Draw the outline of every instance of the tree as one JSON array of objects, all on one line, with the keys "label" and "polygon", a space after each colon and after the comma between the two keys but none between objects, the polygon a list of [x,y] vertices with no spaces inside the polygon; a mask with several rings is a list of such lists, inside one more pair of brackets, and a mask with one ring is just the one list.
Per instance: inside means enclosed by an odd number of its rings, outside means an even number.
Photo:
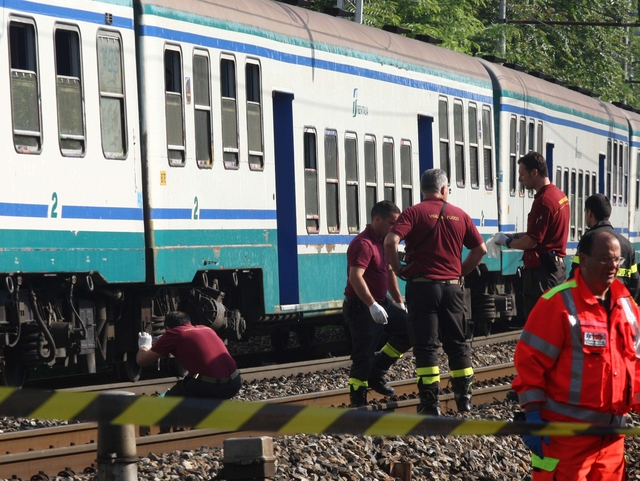
[{"label": "tree", "polygon": [[[499,18],[499,0],[364,0],[364,24],[380,28],[384,25],[395,25],[410,29],[413,35],[424,34],[443,39],[443,47],[471,55],[500,55],[498,45],[502,37],[506,46],[504,56],[507,61],[523,65],[527,70],[542,72],[573,85],[577,85],[597,93],[606,101],[623,101],[640,108],[640,96],[635,92],[639,87],[627,82],[636,58],[640,58],[640,41],[636,35],[640,29],[615,27],[548,25],[544,21],[565,21],[634,22],[629,12],[637,7],[628,0],[513,0],[507,2],[507,20],[540,20],[540,23],[530,25],[502,23]],[[325,6],[335,6],[335,0],[315,0],[315,8],[321,11]],[[355,0],[345,0],[345,9],[354,11]]]}]

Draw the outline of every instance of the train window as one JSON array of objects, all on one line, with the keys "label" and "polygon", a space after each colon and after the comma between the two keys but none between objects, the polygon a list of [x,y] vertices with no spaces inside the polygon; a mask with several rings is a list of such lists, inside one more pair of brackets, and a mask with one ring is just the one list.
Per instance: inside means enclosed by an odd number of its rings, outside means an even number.
[{"label": "train window", "polygon": [[458,187],[465,187],[465,167],[464,150],[465,146],[464,142],[463,121],[463,109],[462,102],[456,100],[454,103],[454,143],[456,178],[456,183]]},{"label": "train window", "polygon": [[629,201],[629,188],[630,160],[628,146],[628,144],[624,144],[624,188],[623,192],[624,198],[624,206],[628,205]]},{"label": "train window", "polygon": [[411,141],[402,139],[401,141],[400,154],[401,174],[402,196],[402,204],[401,208],[406,209],[412,205],[412,164],[411,160],[412,154]]},{"label": "train window", "polygon": [[212,151],[213,140],[212,137],[212,125],[209,58],[205,52],[195,52],[193,58],[193,74],[194,108],[195,140],[196,161],[199,168],[211,168],[213,160]]},{"label": "train window", "polygon": [[517,152],[517,120],[515,116],[512,116],[510,122],[510,134],[509,157],[510,175],[509,180],[510,186],[510,195],[514,196],[516,191],[516,184],[518,177]]},{"label": "train window", "polygon": [[167,47],[164,53],[165,85],[166,132],[168,156],[170,166],[184,166],[185,162],[185,139],[184,130],[182,86],[183,82],[181,52],[177,47]]},{"label": "train window", "polygon": [[519,133],[520,133],[519,144],[519,153],[520,157],[524,156],[527,151],[527,143],[526,118],[521,116],[520,120]]},{"label": "train window", "polygon": [[575,240],[576,232],[576,208],[578,207],[576,204],[576,171],[572,169],[570,177],[570,187],[569,185],[570,195],[569,199],[570,201],[570,211],[571,213],[570,218],[570,236],[571,240]]},{"label": "train window", "polygon": [[349,233],[359,233],[359,179],[358,160],[357,137],[355,133],[346,133],[345,138],[345,159],[346,181],[347,211],[347,221]]},{"label": "train window", "polygon": [[[584,187],[584,173],[580,170],[578,174],[577,198],[577,202],[575,206],[575,210],[577,218],[578,239],[580,239],[583,233],[584,219],[583,197]],[[572,208],[573,211],[573,205]]]},{"label": "train window", "polygon": [[618,181],[619,166],[618,147],[618,142],[614,140],[613,145],[613,158],[612,162],[613,166],[612,175],[612,200],[613,206],[617,204],[619,190]]},{"label": "train window", "polygon": [[255,62],[250,62],[246,64],[246,79],[248,144],[249,164],[250,169],[255,170],[263,170],[264,166],[262,114],[261,95],[261,80],[260,65]]},{"label": "train window", "polygon": [[317,153],[317,149],[316,130],[307,128],[304,133],[304,175],[305,197],[305,208],[306,228],[308,233],[316,235],[319,231],[319,213],[318,190]]},{"label": "train window", "polygon": [[592,178],[591,192],[592,195],[596,193],[597,191],[597,179],[596,174],[595,172],[591,174]]},{"label": "train window", "polygon": [[222,114],[221,118],[222,126],[223,154],[223,160],[225,168],[230,169],[237,169],[239,165],[238,126],[237,103],[235,59],[228,57],[222,57],[220,64],[221,92]]},{"label": "train window", "polygon": [[538,122],[537,129],[537,150],[540,154],[544,155],[543,150],[543,124],[542,122]]},{"label": "train window", "polygon": [[584,197],[585,199],[589,197],[590,195],[590,175],[589,171],[585,171],[584,191]]},{"label": "train window", "polygon": [[121,39],[117,34],[110,32],[99,32],[97,45],[98,69],[100,96],[100,106],[102,146],[105,157],[110,158],[125,158],[127,151],[126,116],[123,58]]},{"label": "train window", "polygon": [[562,181],[562,169],[561,167],[557,167],[555,177],[556,181],[556,185],[559,189],[563,190]]},{"label": "train window", "polygon": [[468,113],[469,143],[470,163],[470,183],[472,188],[477,189],[479,188],[479,166],[478,149],[479,151],[478,142],[478,122],[476,105],[472,104],[469,104]]},{"label": "train window", "polygon": [[364,148],[365,172],[365,210],[367,218],[367,222],[370,223],[372,219],[370,213],[372,208],[377,202],[377,173],[376,150],[376,140],[374,136],[366,134]]},{"label": "train window", "polygon": [[37,153],[41,150],[42,139],[37,50],[36,33],[35,24],[25,20],[11,20],[9,31],[9,38],[11,73],[11,95],[14,145],[17,153]]},{"label": "train window", "polygon": [[627,146],[620,142],[618,154],[618,163],[620,166],[618,169],[619,178],[618,183],[618,202],[621,206],[622,204],[627,205],[627,194],[625,188],[627,177]]},{"label": "train window", "polygon": [[563,178],[563,191],[568,198],[570,194],[569,177],[569,172],[568,168],[565,168]]},{"label": "train window", "polygon": [[635,209],[638,210],[640,209],[640,153],[637,154],[636,163],[636,180],[635,185],[636,183],[635,196]]},{"label": "train window", "polygon": [[493,190],[494,183],[493,182],[492,157],[492,123],[491,110],[487,107],[483,107],[482,125],[481,136],[483,139],[483,147],[484,181],[486,190]]},{"label": "train window", "polygon": [[327,228],[329,233],[338,233],[340,229],[339,206],[339,193],[338,142],[337,131],[328,129],[325,133],[325,141],[324,145],[325,161],[326,195],[326,208]]},{"label": "train window", "polygon": [[[519,155],[520,157],[524,156],[527,152],[527,143],[526,118],[521,116],[520,121],[519,132],[520,136],[519,141]],[[525,187],[523,183],[519,182],[519,195],[524,198]]]},{"label": "train window", "polygon": [[395,170],[394,147],[394,139],[389,137],[383,137],[383,144],[382,152],[383,160],[383,171],[384,193],[384,200],[388,200],[395,203]]},{"label": "train window", "polygon": [[82,156],[85,151],[85,124],[83,102],[83,93],[81,59],[79,31],[69,29],[57,28],[54,35],[55,43],[56,87],[58,110],[59,145],[63,156]]},{"label": "train window", "polygon": [[606,166],[605,192],[605,196],[609,198],[612,202],[613,201],[611,193],[612,179],[612,142],[610,138],[607,145]]},{"label": "train window", "polygon": [[528,136],[527,134],[528,142],[528,147],[527,151],[530,152],[535,150],[535,124],[533,120],[529,120],[531,121],[528,124]]},{"label": "train window", "polygon": [[449,141],[448,114],[448,104],[446,98],[440,98],[439,103],[439,115],[438,119],[439,125],[439,132],[440,164],[440,168],[446,172],[448,183],[451,184],[451,171],[450,164]]}]

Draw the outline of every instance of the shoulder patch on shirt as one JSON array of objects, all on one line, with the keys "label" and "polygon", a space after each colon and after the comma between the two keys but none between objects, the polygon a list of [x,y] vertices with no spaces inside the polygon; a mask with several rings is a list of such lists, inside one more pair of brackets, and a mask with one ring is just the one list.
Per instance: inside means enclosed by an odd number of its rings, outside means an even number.
[{"label": "shoulder patch on shirt", "polygon": [[607,343],[607,334],[599,332],[584,332],[584,345],[594,347],[606,347]]}]

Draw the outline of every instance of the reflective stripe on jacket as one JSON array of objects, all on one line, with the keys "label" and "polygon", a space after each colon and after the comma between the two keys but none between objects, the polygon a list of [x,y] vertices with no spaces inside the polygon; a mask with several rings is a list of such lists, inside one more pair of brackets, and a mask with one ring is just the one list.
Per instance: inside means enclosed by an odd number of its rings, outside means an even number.
[{"label": "reflective stripe on jacket", "polygon": [[552,421],[579,421],[616,426],[624,426],[624,414],[640,406],[640,330],[638,326],[639,310],[620,281],[616,280],[610,287],[611,311],[610,316],[581,279],[578,267],[575,278],[552,289],[542,296],[528,318],[522,336],[517,344],[514,359],[518,374],[512,385],[523,405],[533,402],[542,402],[542,418]]}]

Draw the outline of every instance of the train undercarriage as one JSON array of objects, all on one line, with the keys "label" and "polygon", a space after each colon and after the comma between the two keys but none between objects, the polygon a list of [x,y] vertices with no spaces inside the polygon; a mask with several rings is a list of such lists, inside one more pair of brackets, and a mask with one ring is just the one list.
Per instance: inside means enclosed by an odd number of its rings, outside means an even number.
[{"label": "train undercarriage", "polygon": [[465,278],[465,303],[469,319],[467,336],[478,335],[486,336],[497,330],[503,331],[514,327],[523,325],[522,312],[522,296],[518,294],[522,292],[521,275],[504,276],[499,272],[490,272],[482,265]]},{"label": "train undercarriage", "polygon": [[[164,315],[173,310],[183,310],[189,314],[193,323],[209,326],[226,339],[240,339],[245,331],[246,323],[239,309],[226,308],[225,296],[217,277],[210,280],[207,273],[200,273],[191,284],[185,285],[154,287],[143,285],[130,285],[119,287],[108,284],[96,273],[70,273],[66,274],[15,274],[6,276],[4,289],[0,290],[0,341],[0,383],[11,386],[20,386],[26,381],[28,370],[41,366],[76,366],[80,372],[94,373],[104,365],[114,368],[122,380],[136,381],[142,372],[135,362],[138,332],[145,331],[156,337],[164,333]],[[179,368],[169,361],[166,366],[170,374],[180,375]],[[221,279],[237,279],[238,273],[222,273]]]}]

